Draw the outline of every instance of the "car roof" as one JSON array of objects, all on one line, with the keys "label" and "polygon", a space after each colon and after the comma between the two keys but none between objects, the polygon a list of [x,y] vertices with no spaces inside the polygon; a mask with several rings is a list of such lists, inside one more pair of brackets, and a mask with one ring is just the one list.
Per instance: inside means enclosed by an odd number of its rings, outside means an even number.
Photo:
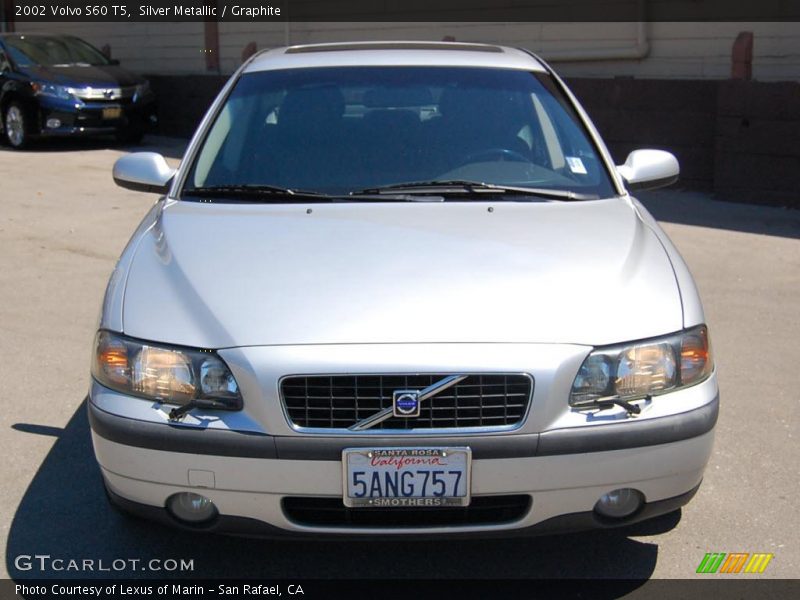
[{"label": "car roof", "polygon": [[451,42],[401,41],[385,42],[361,42],[300,45],[265,50],[257,53],[245,69],[245,73],[271,70],[320,67],[372,66],[441,66],[498,68],[545,72],[545,67],[534,55],[520,49],[487,44]]}]

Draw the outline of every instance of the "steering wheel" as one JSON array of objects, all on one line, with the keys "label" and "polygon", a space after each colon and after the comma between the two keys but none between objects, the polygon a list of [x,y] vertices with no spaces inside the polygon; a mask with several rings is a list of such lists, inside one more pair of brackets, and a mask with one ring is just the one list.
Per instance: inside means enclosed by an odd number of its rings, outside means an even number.
[{"label": "steering wheel", "polygon": [[482,162],[483,159],[488,159],[493,157],[497,157],[504,161],[517,162],[531,162],[529,159],[519,152],[511,149],[498,147],[477,152],[467,156],[461,164],[464,165],[477,162]]}]

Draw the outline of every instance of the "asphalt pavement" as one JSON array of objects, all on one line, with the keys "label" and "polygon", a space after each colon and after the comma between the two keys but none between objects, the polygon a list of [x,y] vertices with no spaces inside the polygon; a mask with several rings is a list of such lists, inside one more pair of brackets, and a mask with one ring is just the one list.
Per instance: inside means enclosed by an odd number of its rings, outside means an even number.
[{"label": "asphalt pavement", "polygon": [[[762,577],[800,577],[800,514],[800,458],[797,378],[800,362],[800,212],[730,203],[698,193],[674,190],[641,195],[678,247],[695,275],[704,303],[719,371],[721,407],[714,453],[698,496],[680,512],[629,529],[541,538],[485,541],[365,542],[268,541],[181,533],[119,515],[108,508],[92,453],[84,404],[88,383],[90,349],[105,284],[120,251],[156,196],[118,189],[110,178],[113,161],[132,148],[91,141],[50,143],[22,153],[0,147],[0,373],[2,404],[0,415],[0,530],[4,539],[0,577],[163,576],[163,572],[138,572],[130,567],[109,572],[42,571],[19,556],[48,555],[52,558],[104,560],[107,567],[116,559],[192,559],[193,570],[170,576],[322,578],[357,577],[558,577],[691,578],[706,552],[767,552],[775,555]],[[146,138],[147,149],[162,151],[174,162],[180,159],[184,142],[165,138]]]}]

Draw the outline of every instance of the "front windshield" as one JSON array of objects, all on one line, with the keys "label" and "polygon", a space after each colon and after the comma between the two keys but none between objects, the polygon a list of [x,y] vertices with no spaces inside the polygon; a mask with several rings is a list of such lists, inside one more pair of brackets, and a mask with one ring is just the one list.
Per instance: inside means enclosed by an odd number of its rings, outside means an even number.
[{"label": "front windshield", "polygon": [[240,78],[206,137],[184,187],[185,194],[196,188],[264,185],[331,194],[342,194],[410,182],[467,180],[500,185],[565,190],[600,197],[615,195],[608,175],[595,147],[566,99],[562,96],[549,75],[497,68],[431,67],[336,67],[268,71],[245,74]]},{"label": "front windshield", "polygon": [[101,52],[78,38],[55,36],[23,36],[7,38],[6,43],[10,56],[19,67],[37,66],[109,65],[109,61]]}]

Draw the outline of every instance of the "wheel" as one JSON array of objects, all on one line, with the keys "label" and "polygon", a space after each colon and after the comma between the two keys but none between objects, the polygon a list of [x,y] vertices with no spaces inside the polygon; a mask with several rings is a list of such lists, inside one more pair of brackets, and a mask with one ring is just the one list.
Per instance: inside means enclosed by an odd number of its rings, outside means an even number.
[{"label": "wheel", "polygon": [[17,102],[11,102],[6,109],[4,117],[4,129],[7,142],[15,149],[22,149],[29,145],[29,129],[28,118],[22,105]]},{"label": "wheel", "polygon": [[117,141],[122,143],[137,144],[141,142],[144,136],[144,132],[141,128],[135,127],[130,127],[128,128],[118,130],[115,135]]}]

